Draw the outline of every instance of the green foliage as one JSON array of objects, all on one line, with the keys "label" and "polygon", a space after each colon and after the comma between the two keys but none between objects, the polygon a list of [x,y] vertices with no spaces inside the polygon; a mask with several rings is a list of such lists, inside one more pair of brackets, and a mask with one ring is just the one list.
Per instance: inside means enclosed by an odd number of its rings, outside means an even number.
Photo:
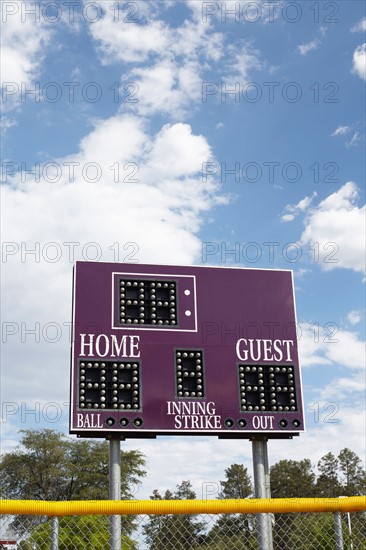
[{"label": "green foliage", "polygon": [[65,458],[68,448],[68,444],[64,436],[51,430],[34,431],[27,430],[21,432],[23,435],[21,441],[23,449],[18,447],[16,451],[3,455],[0,464],[0,486],[2,498],[17,499],[26,499],[55,500],[59,498],[64,501],[68,496],[69,482],[67,471],[68,467]]},{"label": "green foliage", "polygon": [[[109,487],[109,454],[108,443],[103,441],[69,439],[62,434],[52,430],[22,430],[21,444],[15,451],[3,455],[0,460],[0,492],[3,499],[65,500],[77,500],[108,499]],[[144,469],[145,461],[143,455],[138,451],[121,452],[121,499],[132,498],[135,487],[146,473]],[[45,518],[34,516],[15,516],[12,526],[19,534],[28,533],[32,530],[42,529],[39,524],[45,522]],[[135,529],[134,516],[125,516],[124,521],[124,532],[128,535]]]},{"label": "green foliage", "polygon": [[[199,543],[204,524],[198,521],[194,515],[173,515],[157,516],[149,516],[149,522],[144,526],[143,531],[150,550],[185,550],[188,548],[194,548]],[[183,481],[178,485],[174,494],[167,490],[163,496],[155,489],[150,499],[157,500],[165,499],[168,500],[177,499],[175,500],[195,499],[196,495],[189,481]]]},{"label": "green foliage", "polygon": [[[318,461],[318,474],[317,478],[310,460],[281,460],[271,468],[271,492],[273,498],[334,497],[345,495],[355,495],[365,493],[365,473],[361,466],[361,462],[357,455],[348,449],[343,449],[337,457],[329,452]],[[255,520],[255,516],[248,514],[224,514],[219,517],[210,531],[205,534],[202,529],[192,533],[192,516],[185,516],[186,522],[178,516],[151,516],[144,530],[150,550],[184,550],[191,548],[197,550],[254,550],[258,548]],[[300,550],[333,550],[335,546],[334,516],[332,513],[312,514],[276,514],[273,529],[274,550],[282,550],[286,548]],[[225,470],[226,479],[221,484],[220,499],[233,498],[247,498],[252,496],[253,490],[250,477],[247,470],[243,465],[233,464]],[[366,514],[361,512],[352,514],[352,522],[354,526],[352,542],[355,550],[366,550]],[[195,498],[189,482],[182,482],[175,493],[167,491],[162,497],[158,491],[153,492],[152,499]],[[346,521],[346,514],[342,514],[344,543],[346,548],[350,548],[351,540]]]},{"label": "green foliage", "polygon": [[[328,453],[321,458],[318,463],[319,475],[315,483],[315,475],[310,461],[306,459],[299,461],[283,460],[274,465],[271,469],[271,491],[272,497],[281,497],[285,498],[296,497],[311,497],[334,498],[341,496],[351,496],[365,494],[365,473],[361,466],[361,461],[356,454],[348,449],[343,449],[336,458],[332,453]],[[285,548],[296,548],[296,550],[331,550],[335,547],[334,514],[276,514],[274,532],[274,550],[281,550]],[[357,527],[353,541],[355,548],[359,549],[364,548],[358,534],[366,533],[365,514],[353,514],[353,521],[358,522]],[[345,544],[350,544],[347,526],[343,529]]]},{"label": "green foliage", "polygon": [[222,489],[219,495],[219,499],[241,499],[249,497],[253,492],[251,480],[247,468],[242,465],[234,464],[225,470],[226,480],[221,482]]},{"label": "green foliage", "polygon": [[339,463],[337,458],[330,452],[321,458],[318,464],[318,468],[320,475],[318,476],[316,484],[317,494],[322,497],[334,497],[342,495],[342,488],[338,478],[338,473]]},{"label": "green foliage", "polygon": [[270,468],[271,498],[311,497],[316,496],[315,483],[315,475],[313,471],[311,463],[309,459],[304,459],[299,461],[289,460],[282,460]]},{"label": "green foliage", "polygon": [[[223,536],[228,543],[235,538],[237,543],[243,541],[247,544],[251,537],[254,518],[249,515],[229,514],[225,514],[220,516],[218,520],[210,532],[208,537],[216,541]],[[222,489],[219,495],[219,499],[242,499],[247,498],[252,495],[253,489],[250,477],[247,468],[242,465],[236,464],[232,464],[225,472],[226,480],[221,482]]]},{"label": "green foliage", "polygon": [[333,514],[300,514],[282,515],[276,516],[276,522],[274,530],[274,550],[282,550],[284,547],[289,548],[296,548],[296,550],[334,550],[335,544],[334,518]]},{"label": "green foliage", "polygon": [[[22,431],[21,445],[13,452],[3,455],[0,461],[0,487],[2,498],[15,499],[62,500],[108,499],[108,486],[109,456],[108,443],[86,439],[80,440],[66,438],[63,434],[45,428],[44,430],[28,430]],[[127,499],[132,497],[133,486],[139,483],[141,478],[145,475],[144,466],[145,462],[142,454],[138,451],[121,452],[121,498]]]},{"label": "green foliage", "polygon": [[[91,550],[108,548],[109,542],[109,517],[103,516],[72,516],[68,517],[60,518],[59,525],[59,529],[58,546],[59,550],[69,550],[71,547],[80,550]],[[51,520],[46,521],[33,530],[32,535],[18,545],[20,550],[33,550],[36,544],[37,550],[49,550],[51,537]],[[127,536],[123,536],[121,540],[122,546],[122,550],[136,550],[138,546]]]},{"label": "green foliage", "polygon": [[345,448],[339,453],[338,457],[343,496],[349,496],[362,495],[366,494],[366,473],[361,466],[361,460],[354,452],[347,448]]},{"label": "green foliage", "polygon": [[[320,513],[314,514],[302,513],[300,514],[287,514],[287,521],[278,521],[278,517],[276,514],[276,522],[274,530],[274,550],[283,550],[283,548],[293,548],[297,550],[334,550],[336,542],[334,513]],[[365,531],[365,513],[352,514],[353,536],[350,535],[347,522],[347,514],[342,514],[342,528],[344,547],[345,549],[354,548],[354,550],[364,550],[366,547],[366,541],[363,535]],[[363,522],[363,529],[359,522]],[[281,515],[282,520],[285,516]]]},{"label": "green foliage", "polygon": [[197,550],[258,550],[258,545],[256,535],[254,532],[249,537],[242,534],[237,533],[230,536],[226,535],[218,535],[210,533],[207,538],[205,542],[201,545],[197,547]]},{"label": "green foliage", "polygon": [[366,473],[362,468],[360,458],[354,452],[345,447],[339,454],[337,458],[331,453],[326,454],[318,463],[318,469],[320,473],[317,480],[317,496],[328,497],[351,496],[362,495],[366,493]]},{"label": "green foliage", "polygon": [[[22,431],[22,445],[13,452],[3,456],[0,461],[0,487],[3,498],[55,500],[100,499],[108,498],[109,451],[107,442],[88,440],[72,440],[52,430]],[[142,530],[150,550],[257,550],[255,516],[247,514],[222,514],[208,533],[196,515],[170,515],[160,516],[152,515]],[[320,458],[317,465],[318,473],[317,477],[309,459],[296,460],[281,460],[271,468],[271,493],[274,498],[328,497],[329,498],[366,494],[366,475],[358,456],[350,449],[343,449],[337,457],[330,452]],[[299,550],[332,550],[335,546],[334,514],[276,514],[273,530],[274,550],[289,548]],[[60,517],[59,530],[59,550],[74,548],[82,550],[103,549],[108,547],[109,533],[109,517]],[[51,521],[45,517],[16,516],[11,526],[20,534],[25,533],[19,546],[20,550],[48,550],[50,543]],[[221,482],[220,499],[235,499],[250,498],[254,493],[249,473],[243,465],[233,464],[225,470],[225,480]],[[135,487],[144,475],[144,458],[138,451],[122,452],[121,497],[127,499],[133,496]],[[343,532],[345,548],[350,548],[352,543],[355,550],[366,550],[366,512],[352,513],[352,541],[349,533],[346,514],[342,514]],[[196,499],[190,481],[182,481],[173,492],[167,490],[162,494],[155,489],[150,498],[155,500]],[[136,524],[133,516],[123,516],[122,521],[122,550],[134,550],[138,547],[131,537]]]}]

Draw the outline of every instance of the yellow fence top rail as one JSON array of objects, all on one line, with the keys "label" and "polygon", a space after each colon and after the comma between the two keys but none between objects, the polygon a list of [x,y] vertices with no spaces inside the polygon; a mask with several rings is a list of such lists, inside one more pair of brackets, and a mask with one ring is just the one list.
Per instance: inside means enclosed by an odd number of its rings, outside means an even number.
[{"label": "yellow fence top rail", "polygon": [[350,512],[366,510],[366,497],[361,495],[356,497],[334,498],[290,498],[268,499],[238,499],[216,500],[144,500],[112,501],[108,500],[94,501],[64,501],[60,502],[28,500],[0,500],[0,514],[59,516],[82,515],[137,515],[190,514],[269,513],[320,512],[333,512],[337,511]]}]

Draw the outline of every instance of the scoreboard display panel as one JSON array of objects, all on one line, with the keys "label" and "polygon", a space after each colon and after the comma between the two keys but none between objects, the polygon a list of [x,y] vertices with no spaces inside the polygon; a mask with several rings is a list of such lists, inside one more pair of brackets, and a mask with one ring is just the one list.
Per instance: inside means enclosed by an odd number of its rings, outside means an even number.
[{"label": "scoreboard display panel", "polygon": [[154,437],[158,435],[215,435],[221,437],[249,438],[258,433],[275,438],[289,438],[304,431],[301,379],[298,356],[292,271],[220,267],[154,265],[77,262],[74,269],[73,314],[73,335],[71,369],[70,432],[84,437]]}]

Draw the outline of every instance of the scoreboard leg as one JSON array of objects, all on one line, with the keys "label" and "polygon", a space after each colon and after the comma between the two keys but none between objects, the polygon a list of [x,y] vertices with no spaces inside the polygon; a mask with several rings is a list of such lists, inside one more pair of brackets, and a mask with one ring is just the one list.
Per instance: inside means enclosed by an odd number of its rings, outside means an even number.
[{"label": "scoreboard leg", "polygon": [[[110,500],[121,500],[121,463],[120,440],[111,438],[109,442],[109,496]],[[121,516],[117,515],[112,515],[110,518],[110,550],[121,550]]]},{"label": "scoreboard leg", "polygon": [[[254,476],[255,498],[270,498],[269,470],[268,461],[267,438],[258,436],[259,437],[251,439],[252,445],[253,469]],[[257,531],[259,550],[273,550],[273,543],[271,519],[271,514],[256,514],[257,527]]]},{"label": "scoreboard leg", "polygon": [[336,536],[336,550],[344,550],[344,543],[343,539],[342,522],[341,514],[338,510],[334,515],[335,532]]},{"label": "scoreboard leg", "polygon": [[58,543],[59,539],[58,534],[59,536],[59,519],[56,515],[52,517],[51,532],[51,550],[58,550],[59,546]]}]

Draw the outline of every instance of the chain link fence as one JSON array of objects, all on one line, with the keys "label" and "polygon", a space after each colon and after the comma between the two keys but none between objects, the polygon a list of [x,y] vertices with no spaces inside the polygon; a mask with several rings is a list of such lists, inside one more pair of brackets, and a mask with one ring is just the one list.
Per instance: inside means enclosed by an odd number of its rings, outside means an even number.
[{"label": "chain link fence", "polygon": [[[122,527],[121,550],[366,550],[366,511],[352,512],[287,513],[275,514],[219,514],[177,515],[173,514],[155,515],[121,516]],[[104,515],[90,515],[55,517],[49,518],[45,516],[16,516],[2,515],[0,519],[0,549],[35,550],[107,550],[110,546],[109,517]],[[258,536],[258,518],[263,515],[271,522],[270,540],[261,540]]]}]

